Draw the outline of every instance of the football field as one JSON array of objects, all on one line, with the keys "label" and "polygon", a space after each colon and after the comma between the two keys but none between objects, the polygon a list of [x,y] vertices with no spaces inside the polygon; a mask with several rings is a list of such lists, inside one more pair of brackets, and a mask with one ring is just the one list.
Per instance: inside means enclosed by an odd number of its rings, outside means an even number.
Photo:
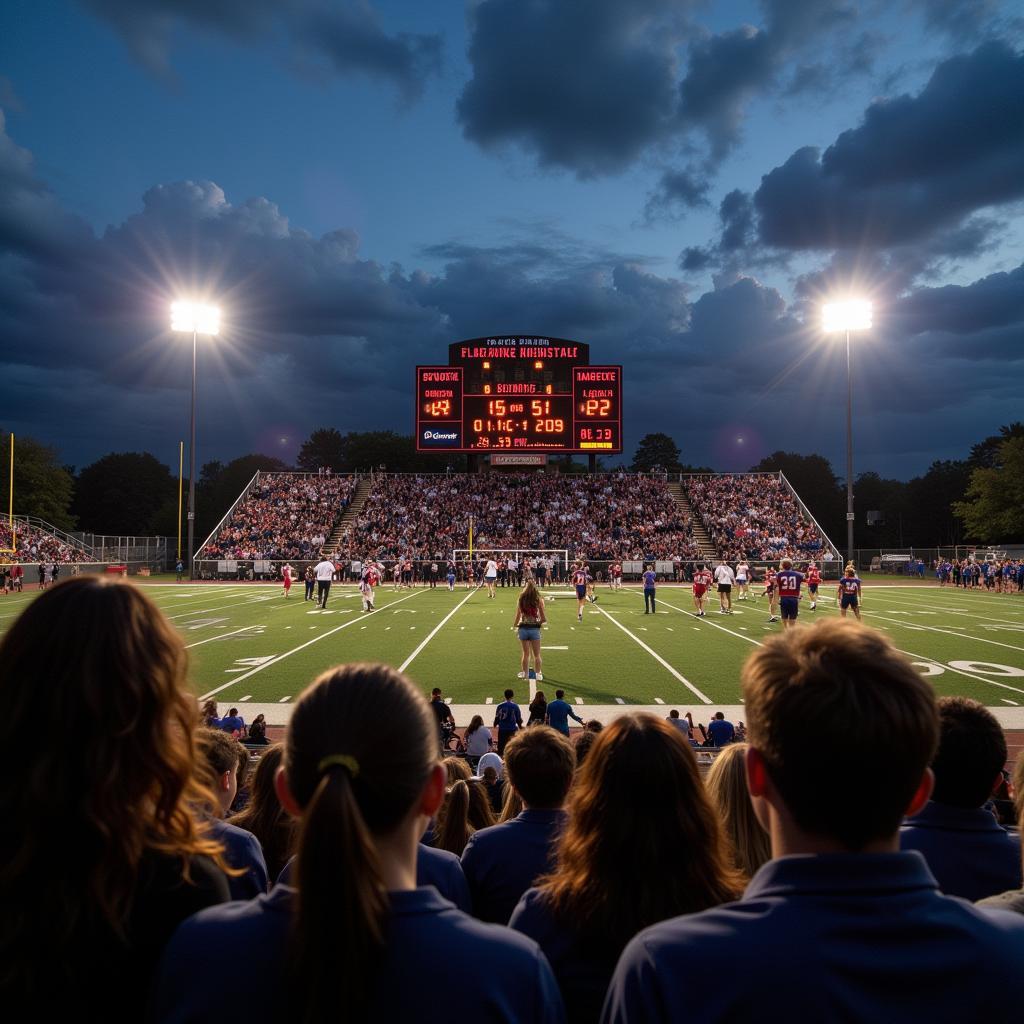
[{"label": "football field", "polygon": [[[425,691],[441,686],[460,726],[481,708],[500,702],[504,688],[513,687],[521,704],[529,703],[530,683],[518,679],[520,645],[511,627],[517,591],[501,588],[492,601],[484,590],[379,587],[373,614],[364,614],[356,587],[334,584],[325,612],[304,600],[301,582],[286,600],[279,584],[197,585],[138,582],[178,627],[189,649],[193,685],[198,696],[213,696],[224,705],[261,705],[271,722],[287,720],[287,706],[312,678],[331,665],[352,660],[382,660],[405,670]],[[640,590],[598,588],[599,603],[586,605],[583,622],[577,622],[575,595],[565,586],[545,590],[549,623],[542,640],[544,681],[539,686],[551,700],[554,689],[563,687],[583,718],[630,706],[676,707],[706,721],[709,711],[740,705],[739,670],[748,653],[782,626],[769,622],[765,598],[734,602],[734,615],[719,615],[717,597],[709,594],[707,618],[695,619],[689,586],[659,586],[657,614],[645,615]],[[1024,597],[922,585],[879,584],[865,583],[864,622],[885,632],[942,694],[965,694],[995,708],[1024,710]],[[823,586],[817,612],[811,613],[806,596],[801,603],[801,623],[837,614],[834,585]],[[6,628],[35,593],[0,598],[0,631]]]}]

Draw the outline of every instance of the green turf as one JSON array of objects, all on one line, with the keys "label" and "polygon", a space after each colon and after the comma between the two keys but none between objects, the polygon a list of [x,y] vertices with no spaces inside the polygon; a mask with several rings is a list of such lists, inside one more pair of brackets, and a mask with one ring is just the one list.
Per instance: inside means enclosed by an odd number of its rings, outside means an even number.
[{"label": "green turf", "polygon": [[[324,614],[303,600],[300,585],[286,601],[276,585],[159,585],[140,583],[176,624],[191,650],[193,685],[200,696],[215,691],[220,702],[279,702],[296,696],[315,675],[335,663],[361,659],[383,660],[405,669],[427,691],[436,684],[457,704],[497,703],[507,685],[526,698],[529,686],[517,678],[519,645],[511,628],[516,592],[502,589],[493,601],[482,591],[379,588],[376,614],[363,615],[355,588],[335,586]],[[543,647],[559,648],[544,651],[544,689],[549,693],[560,686],[587,705],[660,703],[694,709],[706,703],[730,705],[739,703],[738,670],[754,646],[781,626],[767,623],[766,600],[736,602],[733,616],[718,616],[716,596],[709,595],[707,619],[693,618],[690,589],[662,587],[658,590],[658,614],[645,617],[640,591],[599,589],[599,604],[586,606],[583,624],[576,620],[576,601],[567,588],[551,588]],[[1024,597],[925,587],[873,587],[865,584],[865,622],[886,632],[897,646],[918,661],[939,693],[968,695],[994,706],[1024,705]],[[0,599],[0,631],[35,595],[28,593]],[[802,601],[800,621],[837,614],[830,584],[815,614]]]}]

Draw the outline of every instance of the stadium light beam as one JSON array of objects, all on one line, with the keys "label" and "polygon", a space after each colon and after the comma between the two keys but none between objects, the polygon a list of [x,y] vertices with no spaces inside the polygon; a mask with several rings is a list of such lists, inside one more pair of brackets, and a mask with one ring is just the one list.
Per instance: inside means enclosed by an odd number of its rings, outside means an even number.
[{"label": "stadium light beam", "polygon": [[851,331],[870,329],[873,325],[873,310],[871,302],[863,299],[850,299],[843,301],[824,304],[822,308],[822,328],[827,333],[845,333],[848,390],[847,413],[847,465],[846,469],[847,497],[847,562],[853,561],[854,543],[854,520],[852,417],[852,380],[850,335]]},{"label": "stadium light beam", "polygon": [[216,336],[220,328],[220,311],[218,307],[189,301],[177,301],[171,304],[171,331],[192,334],[192,378],[190,424],[190,479],[187,518],[187,546],[189,579],[194,580],[195,469],[196,439],[197,335]]}]

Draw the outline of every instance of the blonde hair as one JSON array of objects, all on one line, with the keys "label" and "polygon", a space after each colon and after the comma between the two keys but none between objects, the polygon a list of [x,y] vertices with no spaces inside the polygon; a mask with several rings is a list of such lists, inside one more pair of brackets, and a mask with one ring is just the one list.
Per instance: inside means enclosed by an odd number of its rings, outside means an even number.
[{"label": "blonde hair", "polygon": [[745,771],[745,757],[748,745],[742,742],[727,745],[716,757],[705,779],[706,790],[711,801],[719,812],[724,829],[731,845],[734,865],[749,878],[765,863],[772,858],[769,836],[756,818],[748,789]]}]

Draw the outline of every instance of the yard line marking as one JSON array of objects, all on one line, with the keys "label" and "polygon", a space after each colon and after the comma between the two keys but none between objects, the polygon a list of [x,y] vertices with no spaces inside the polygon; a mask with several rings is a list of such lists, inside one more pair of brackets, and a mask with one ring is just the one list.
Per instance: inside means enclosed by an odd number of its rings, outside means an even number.
[{"label": "yard line marking", "polygon": [[473,590],[468,593],[432,630],[402,664],[397,671],[404,672],[430,641],[440,630],[455,614],[477,591]]},{"label": "yard line marking", "polygon": [[584,702],[582,698],[578,697],[575,698],[575,703],[578,705],[582,705]]},{"label": "yard line marking", "polygon": [[945,671],[950,671],[976,680],[994,685],[1001,688],[1024,694],[1024,689],[999,682],[993,678],[979,675],[960,669],[953,668],[952,666],[925,655],[916,654],[902,649],[897,649],[902,653],[914,659],[941,667]]},{"label": "yard line marking", "polygon": [[198,646],[240,633],[263,627],[259,626],[246,626],[227,633],[212,637],[186,645],[186,649]]},{"label": "yard line marking", "polygon": [[535,677],[534,678],[529,679],[529,696],[531,703],[532,703],[536,696],[537,689]]},{"label": "yard line marking", "polygon": [[1011,700],[1007,698],[1001,698],[1002,702],[1015,706],[1019,706],[1018,702]]},{"label": "yard line marking", "polygon": [[625,703],[624,699],[617,697],[615,699],[616,703],[620,705],[624,705]]},{"label": "yard line marking", "polygon": [[557,645],[553,646],[542,646],[541,650],[567,650],[570,648],[566,645]]},{"label": "yard line marking", "polygon": [[660,698],[655,697],[657,698],[654,698],[655,702],[656,703],[660,705],[664,705],[665,701]]},{"label": "yard line marking", "polygon": [[392,627],[388,626],[386,628],[385,626],[385,631],[389,631]]},{"label": "yard line marking", "polygon": [[668,631],[673,631],[675,630],[671,627],[666,627]]},{"label": "yard line marking", "polygon": [[[738,638],[754,644],[758,644],[758,642],[752,638],[745,636],[741,633],[736,632],[723,626],[709,618],[706,618],[705,624],[730,634]],[[693,614],[663,601],[668,607],[687,615]],[[696,630],[700,627],[692,627]],[[741,629],[747,628],[745,627],[738,627]]]},{"label": "yard line marking", "polygon": [[278,702],[279,703],[284,703],[290,700],[290,696],[285,696],[281,698],[280,698]]},{"label": "yard line marking", "polygon": [[493,704],[493,698],[490,697],[486,698],[485,703],[487,705],[489,705]]},{"label": "yard line marking", "polygon": [[893,600],[901,602],[909,608],[924,609],[949,612],[960,616],[976,618],[986,621],[1018,626],[1022,624],[1020,619],[1012,620],[1002,619],[967,611],[966,609],[954,608],[937,605],[930,606],[924,605],[902,596],[879,594],[878,598],[882,600]]},{"label": "yard line marking", "polygon": [[247,695],[240,698],[238,698],[239,702],[245,702],[250,700],[252,695]]},{"label": "yard line marking", "polygon": [[[881,616],[877,613],[864,611],[863,614],[870,615],[874,618],[880,618],[884,621],[889,621],[910,629],[924,630],[956,636],[961,639],[976,641],[1019,651],[1024,651],[1024,647],[1004,643],[986,638],[972,636],[950,630],[937,627],[919,625],[913,626],[891,617]],[[963,630],[969,627],[958,627]]]},{"label": "yard line marking", "polygon": [[[335,627],[286,652],[240,676],[221,685],[201,696],[199,700],[205,700],[229,686],[234,685],[274,665],[296,653],[329,636],[353,625],[360,620],[356,619],[350,619]],[[413,593],[383,606],[383,609],[410,599],[425,591],[414,591]]]},{"label": "yard line marking", "polygon": [[648,653],[675,678],[682,683],[693,693],[706,704],[710,705],[712,701],[640,638],[636,637],[631,631],[602,608],[597,608],[600,612],[621,630],[629,636],[643,649]]}]

